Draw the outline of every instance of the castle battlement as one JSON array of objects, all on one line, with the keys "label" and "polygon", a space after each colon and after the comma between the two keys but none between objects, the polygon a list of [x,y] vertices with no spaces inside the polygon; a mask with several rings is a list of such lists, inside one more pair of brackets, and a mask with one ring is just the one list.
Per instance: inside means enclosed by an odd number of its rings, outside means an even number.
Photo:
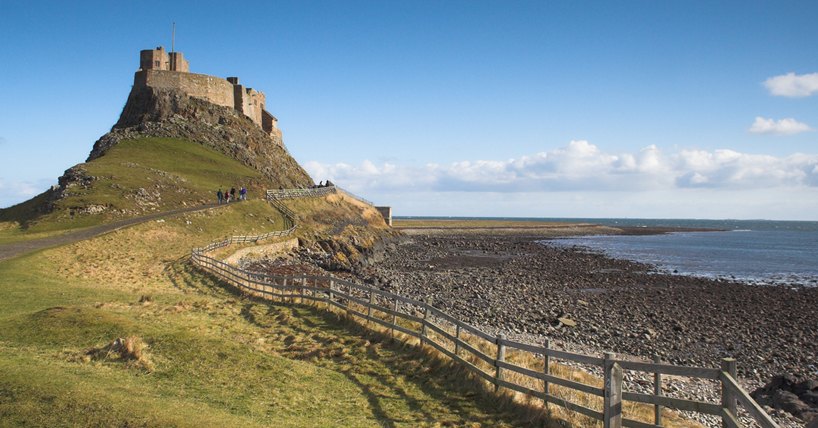
[{"label": "castle battlement", "polygon": [[140,69],[135,73],[134,82],[134,89],[149,87],[180,90],[192,97],[199,98],[221,106],[231,107],[244,114],[271,136],[277,136],[280,142],[281,133],[277,128],[277,119],[265,109],[266,97],[264,93],[239,84],[238,77],[222,78],[189,72],[189,63],[180,52],[167,53],[161,46],[153,50],[144,50],[140,52]]}]

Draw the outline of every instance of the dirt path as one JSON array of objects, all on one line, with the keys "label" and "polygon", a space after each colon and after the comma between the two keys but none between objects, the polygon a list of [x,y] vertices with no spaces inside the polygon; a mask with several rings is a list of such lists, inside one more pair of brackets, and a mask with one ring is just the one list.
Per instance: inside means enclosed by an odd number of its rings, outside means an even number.
[{"label": "dirt path", "polygon": [[0,261],[30,252],[50,247],[61,245],[91,238],[129,226],[142,223],[154,219],[189,212],[198,211],[210,208],[218,208],[226,205],[212,204],[200,205],[166,212],[162,212],[119,221],[83,229],[57,236],[22,242],[0,245]]}]

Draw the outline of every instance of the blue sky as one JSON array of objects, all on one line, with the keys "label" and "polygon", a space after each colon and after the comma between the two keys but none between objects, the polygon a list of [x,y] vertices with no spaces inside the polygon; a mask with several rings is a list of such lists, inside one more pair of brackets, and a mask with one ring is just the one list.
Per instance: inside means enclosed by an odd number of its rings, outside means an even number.
[{"label": "blue sky", "polygon": [[66,169],[85,160],[94,142],[114,125],[129,93],[140,50],[170,45],[172,22],[177,24],[176,47],[190,62],[192,72],[225,77],[239,76],[243,84],[267,93],[267,109],[277,117],[289,150],[317,181],[328,179],[377,203],[393,206],[395,215],[589,217],[753,218],[818,220],[818,30],[818,3],[812,2],[285,2],[231,3],[219,2],[5,2],[0,15],[0,80],[0,208],[19,203],[45,190]]}]

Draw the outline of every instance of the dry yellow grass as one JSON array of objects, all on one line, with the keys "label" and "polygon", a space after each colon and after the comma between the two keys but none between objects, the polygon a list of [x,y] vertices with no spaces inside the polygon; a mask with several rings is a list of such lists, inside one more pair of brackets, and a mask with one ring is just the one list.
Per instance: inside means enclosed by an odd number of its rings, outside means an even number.
[{"label": "dry yellow grass", "polygon": [[[535,426],[549,426],[560,427],[566,425],[577,427],[602,427],[602,422],[567,408],[551,404],[546,404],[541,400],[519,392],[503,389],[496,393],[492,384],[473,374],[430,345],[420,346],[426,358],[432,364],[423,369],[440,370],[441,365],[450,370],[456,370],[475,392],[494,400],[513,406],[518,418]],[[397,332],[393,334],[391,329],[374,325],[358,318],[346,316],[346,312],[329,305],[301,299],[299,293],[286,293],[292,297],[279,299],[281,303],[305,303],[335,312],[359,328],[371,329],[382,338],[393,338],[419,347],[419,339]],[[550,394],[573,403],[601,412],[603,408],[603,398],[558,385],[549,384]],[[603,388],[603,380],[576,367],[552,361],[549,366],[551,375],[599,388]],[[343,356],[342,346],[306,346],[301,345],[288,349],[292,357],[309,360],[315,358],[338,357]],[[520,350],[508,350],[505,362],[539,372],[544,371],[545,361],[544,357]],[[640,403],[625,401],[623,405],[623,417],[646,423],[654,423],[654,406]],[[702,428],[702,424],[682,418],[678,413],[666,408],[662,408],[663,426],[674,428]],[[504,374],[505,380],[533,390],[543,391],[544,381],[506,370]],[[497,356],[497,346],[471,334],[461,332],[460,338],[489,357]],[[458,355],[484,372],[494,375],[496,369],[480,358],[462,349]],[[455,352],[454,344],[430,330],[429,338],[444,346],[451,352]],[[404,321],[399,318],[398,325],[420,332],[420,324]],[[391,323],[393,316],[377,312],[373,315]],[[366,314],[366,308],[353,303],[351,309]],[[444,327],[450,334],[455,335],[454,329]]]},{"label": "dry yellow grass", "polygon": [[106,345],[102,347],[92,347],[80,352],[68,352],[68,359],[75,361],[86,363],[94,361],[117,361],[122,362],[131,367],[147,372],[153,371],[154,365],[148,350],[148,345],[139,337],[131,334],[130,336],[117,338]]},{"label": "dry yellow grass", "polygon": [[156,292],[179,292],[167,271],[169,266],[188,256],[192,247],[199,246],[208,229],[218,231],[219,240],[227,238],[224,232],[226,224],[235,223],[235,227],[227,230],[237,234],[239,230],[248,230],[255,234],[262,234],[277,229],[266,218],[275,215],[281,225],[280,215],[272,209],[265,207],[270,212],[263,218],[258,215],[248,216],[252,210],[265,205],[263,201],[248,202],[257,206],[238,204],[217,210],[211,209],[203,211],[172,216],[112,232],[93,239],[77,242],[48,251],[46,256],[56,268],[56,275],[66,279],[79,279],[94,282],[96,287],[137,292],[141,290],[152,290]]}]

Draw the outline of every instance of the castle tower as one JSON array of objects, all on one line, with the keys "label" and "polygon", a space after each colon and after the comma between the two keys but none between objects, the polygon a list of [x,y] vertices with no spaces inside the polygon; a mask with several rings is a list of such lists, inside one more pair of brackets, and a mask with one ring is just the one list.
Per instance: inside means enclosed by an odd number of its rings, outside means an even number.
[{"label": "castle tower", "polygon": [[166,53],[164,47],[160,46],[153,50],[144,50],[140,51],[140,70],[163,70],[172,71],[189,72],[189,62],[183,59],[182,53],[178,52]]},{"label": "castle tower", "polygon": [[189,72],[189,62],[183,59],[183,54],[180,52],[173,52],[169,54],[170,60],[170,70],[173,71],[185,72]]}]

